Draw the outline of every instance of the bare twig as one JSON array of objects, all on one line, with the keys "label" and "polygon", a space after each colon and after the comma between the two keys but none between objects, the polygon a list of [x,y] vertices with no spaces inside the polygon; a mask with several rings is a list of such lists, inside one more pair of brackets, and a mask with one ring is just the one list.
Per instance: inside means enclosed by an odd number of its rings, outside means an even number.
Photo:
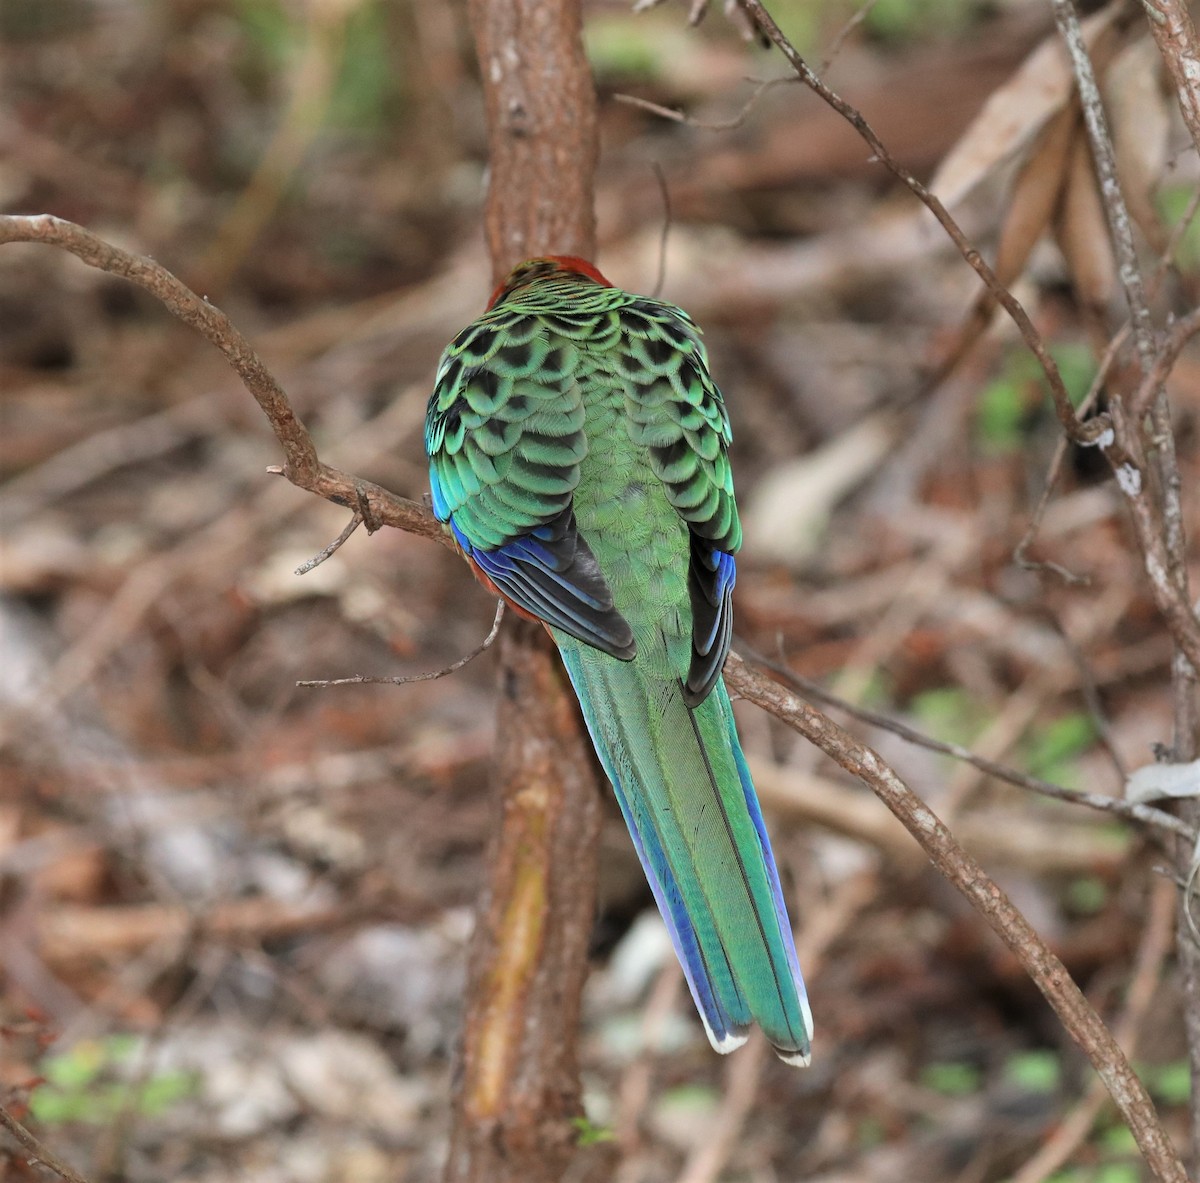
[{"label": "bare twig", "polygon": [[[1200,325],[1196,312],[1183,319],[1163,349],[1159,350],[1137,260],[1129,217],[1117,175],[1115,156],[1093,70],[1083,43],[1074,0],[1053,0],[1055,19],[1067,45],[1080,94],[1104,208],[1133,327],[1142,380],[1127,413],[1118,397],[1112,407],[1113,442],[1105,451],[1127,500],[1155,602],[1169,629],[1176,649],[1170,664],[1174,721],[1172,755],[1180,763],[1194,758],[1200,746],[1197,694],[1200,681],[1200,615],[1191,602],[1182,500],[1182,484],[1164,381],[1179,349]],[[1194,844],[1178,843],[1175,866],[1187,885],[1180,899],[1177,929],[1191,1078],[1191,1148],[1195,1166],[1200,1164],[1200,1017],[1195,1013],[1200,999],[1200,951],[1191,933],[1190,884],[1195,861]],[[1200,54],[1191,22],[1183,6],[1166,0],[1144,5],[1179,94],[1181,109],[1197,144]],[[1180,812],[1185,821],[1200,824],[1200,802],[1181,802]],[[1143,439],[1143,417],[1149,422]]]},{"label": "bare twig", "polygon": [[799,78],[850,124],[871,149],[874,158],[903,183],[927,207],[995,299],[1008,312],[1026,344],[1039,363],[1048,382],[1057,416],[1065,432],[1078,444],[1094,443],[1110,425],[1102,414],[1082,423],[1077,416],[1056,363],[1025,309],[1008,288],[1003,285],[939,199],[892,157],[876,133],[860,112],[825,84],[811,68],[783,32],[760,0],[739,0],[741,6],[760,30],[783,54]]},{"label": "bare twig", "polygon": [[335,539],[315,555],[294,570],[295,576],[303,576],[324,562],[343,545],[363,522],[363,516],[357,511],[341,532]]},{"label": "bare twig", "polygon": [[379,677],[359,675],[336,679],[304,680],[296,682],[297,687],[314,688],[323,688],[332,686],[372,684],[403,685],[440,679],[460,670],[492,646],[498,635],[505,611],[505,602],[499,599],[494,620],[490,630],[482,642],[467,654],[449,665],[438,670],[414,675],[391,677]]},{"label": "bare twig", "polygon": [[866,0],[845,23],[832,40],[819,66],[819,73],[826,74],[840,52],[846,40],[856,28],[862,24],[879,0]]},{"label": "bare twig", "polygon": [[1157,45],[1175,89],[1180,109],[1195,146],[1200,151],[1200,44],[1185,0],[1141,0]]},{"label": "bare twig", "polygon": [[756,83],[755,89],[736,115],[724,120],[707,121],[698,119],[676,108],[670,108],[638,96],[622,93],[613,94],[614,100],[646,111],[666,119],[702,130],[717,132],[735,129],[743,125],[749,114],[768,90],[783,84],[794,85],[798,80],[790,75],[782,78],[760,79],[746,79]]},{"label": "bare twig", "polygon": [[1137,390],[1129,399],[1130,413],[1135,420],[1148,410],[1185,346],[1200,330],[1200,306],[1174,323],[1155,355]]},{"label": "bare twig", "polygon": [[[1115,1026],[1116,1039],[1129,1057],[1136,1054],[1138,1038],[1161,975],[1163,963],[1170,949],[1173,925],[1174,889],[1167,880],[1153,880],[1147,918],[1142,933],[1124,1010]],[[1076,1106],[1058,1123],[1050,1137],[1012,1178],[1010,1183],[1041,1183],[1061,1167],[1088,1136],[1104,1104],[1106,1094],[1101,1082],[1096,1081]]]},{"label": "bare twig", "polygon": [[764,667],[785,680],[806,697],[811,698],[843,711],[861,721],[888,731],[913,744],[962,760],[990,776],[1043,796],[1120,816],[1173,833],[1187,840],[1196,841],[1197,831],[1177,817],[1153,806],[1131,803],[1119,798],[1070,789],[1028,775],[994,761],[979,756],[960,745],[934,739],[888,716],[854,704],[796,673],[784,665],[740,644],[739,649],[746,659]]},{"label": "bare twig", "polygon": [[87,1180],[67,1164],[63,1162],[2,1106],[0,1106],[0,1123],[29,1153],[27,1160],[30,1165],[43,1165],[68,1183],[87,1183]]},{"label": "bare twig", "polygon": [[0,243],[33,242],[62,247],[92,267],[131,281],[157,297],[173,315],[199,332],[226,357],[266,416],[285,454],[283,473],[294,485],[351,509],[357,508],[360,487],[378,521],[441,542],[453,549],[453,543],[428,509],[371,483],[359,481],[319,460],[310,435],[293,411],[281,387],[247,341],[223,312],[198,296],[158,262],[118,249],[79,225],[48,215],[0,215]]},{"label": "bare twig", "polygon": [[724,673],[731,688],[796,729],[846,770],[861,779],[903,823],[945,878],[965,896],[1014,954],[1055,1011],[1066,1030],[1092,1063],[1129,1127],[1154,1177],[1164,1183],[1187,1183],[1184,1168],[1144,1088],[1114,1038],[1056,956],[999,887],[959,845],[943,823],[875,752],[867,747],[777,683],[754,671],[737,654],[731,654]]},{"label": "bare twig", "polygon": [[[1048,468],[1043,490],[1025,533],[1014,551],[1014,560],[1024,569],[1048,569],[1054,571],[1069,582],[1077,582],[1079,578],[1057,564],[1028,559],[1027,552],[1037,534],[1054,489],[1062,463],[1068,452],[1068,441],[1060,437]],[[1170,267],[1175,253],[1200,209],[1200,186],[1193,193],[1183,214],[1172,227],[1168,240],[1147,285],[1147,292],[1154,295]],[[1079,405],[1078,413],[1084,416],[1097,398],[1130,334],[1131,322],[1127,320],[1111,339],[1100,361],[1088,392]],[[1145,382],[1134,397],[1134,405],[1142,409],[1152,393],[1142,394]]]},{"label": "bare twig", "polygon": [[672,213],[670,192],[665,174],[660,164],[656,160],[653,164],[653,169],[662,200],[663,208],[663,220],[660,235],[658,258],[658,270],[652,296],[656,299],[660,297],[666,280],[667,258],[667,251],[672,222]]}]

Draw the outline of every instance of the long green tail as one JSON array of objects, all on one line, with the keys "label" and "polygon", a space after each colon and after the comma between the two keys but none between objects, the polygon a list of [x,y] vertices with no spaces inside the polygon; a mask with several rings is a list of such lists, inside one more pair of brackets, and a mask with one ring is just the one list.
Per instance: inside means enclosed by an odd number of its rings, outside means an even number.
[{"label": "long green tail", "polygon": [[697,708],[687,707],[678,678],[656,675],[652,656],[641,651],[634,661],[619,660],[553,630],[597,752],[613,786],[648,879],[667,924],[713,1047],[724,1054],[745,1043],[747,1027],[757,1022],[785,1062],[809,1063],[812,1021],[776,869],[754,789],[742,752],[723,679]]}]

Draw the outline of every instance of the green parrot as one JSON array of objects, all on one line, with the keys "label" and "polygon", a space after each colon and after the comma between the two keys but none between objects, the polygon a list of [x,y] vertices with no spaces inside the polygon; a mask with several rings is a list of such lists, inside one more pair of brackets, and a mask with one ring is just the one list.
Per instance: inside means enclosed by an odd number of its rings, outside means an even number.
[{"label": "green parrot", "polygon": [[620,290],[582,258],[554,256],[524,262],[496,289],[485,313],[459,333],[442,355],[424,425],[434,513],[450,530],[479,580],[522,614],[544,623],[558,648],[712,1044],[722,1054],[744,1044],[751,1024],[759,1024],[783,1061],[809,1063],[812,1021],[776,867],[721,673],[731,638],[735,560],[742,539],[727,453],[731,432],[722,396],[708,373],[706,352],[692,319],[676,306]]}]

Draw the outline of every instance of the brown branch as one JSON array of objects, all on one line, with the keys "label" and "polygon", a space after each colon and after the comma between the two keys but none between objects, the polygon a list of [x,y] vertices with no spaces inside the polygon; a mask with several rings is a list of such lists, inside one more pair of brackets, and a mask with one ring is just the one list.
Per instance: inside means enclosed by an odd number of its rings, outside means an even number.
[{"label": "brown branch", "polygon": [[1092,1063],[1133,1134],[1154,1177],[1164,1183],[1186,1183],[1187,1176],[1143,1086],[1112,1035],[1057,958],[995,882],[957,843],[948,829],[883,760],[874,752],[779,684],[758,673],[734,653],[725,666],[725,677],[731,688],[794,728],[846,770],[863,781],[907,828],[943,876],[961,892],[1011,950],[1057,1014],[1067,1031]]},{"label": "brown branch", "polygon": [[58,1158],[4,1107],[0,1105],[0,1123],[29,1153],[26,1161],[31,1165],[43,1165],[69,1183],[88,1183],[85,1178]]},{"label": "brown branch", "polygon": [[1145,374],[1135,393],[1129,399],[1130,416],[1136,421],[1147,411],[1168,377],[1180,354],[1193,336],[1200,332],[1200,306],[1173,324],[1168,335],[1156,352],[1149,369]]},{"label": "brown branch", "polygon": [[[556,1183],[579,1158],[593,1166],[610,1156],[612,1147],[579,1148],[573,1120],[583,1111],[577,1057],[579,1014],[594,910],[596,860],[602,800],[577,708],[544,631],[521,620],[502,632],[499,711],[494,775],[498,820],[488,859],[488,883],[472,944],[461,1060],[445,1179],[450,1183]],[[598,147],[594,89],[582,44],[579,0],[471,0],[469,8],[484,89],[489,139],[489,186],[485,224],[496,280],[523,258],[553,252],[591,257],[595,247],[592,196]]]},{"label": "brown branch", "polygon": [[222,311],[197,295],[168,270],[153,260],[117,248],[79,225],[48,215],[0,215],[0,243],[29,242],[62,247],[90,266],[133,282],[159,299],[173,315],[200,333],[226,357],[266,416],[285,456],[282,474],[300,488],[355,511],[364,499],[374,520],[453,546],[452,542],[430,512],[418,503],[396,496],[377,485],[356,479],[320,461],[309,433],[291,407],[283,390],[249,343]]},{"label": "brown branch", "polygon": [[680,110],[662,105],[641,97],[624,93],[617,93],[612,96],[615,101],[641,109],[663,118],[702,130],[713,131],[733,130],[743,125],[746,119],[765,92],[781,84],[794,85],[798,80],[790,75],[781,78],[761,79],[746,79],[756,83],[756,87],[737,114],[724,120],[707,121],[698,119]]},{"label": "brown branch", "polygon": [[1195,146],[1200,152],[1200,44],[1185,0],[1141,0],[1153,35],[1175,89],[1180,109]]},{"label": "brown branch", "polygon": [[934,195],[891,155],[861,112],[826,85],[811,68],[782,31],[760,0],[737,0],[754,24],[783,54],[799,78],[850,124],[871,149],[873,157],[906,186],[927,207],[994,298],[1008,313],[1026,344],[1039,363],[1048,383],[1056,413],[1063,429],[1071,439],[1080,444],[1093,444],[1110,425],[1102,414],[1082,423],[1077,416],[1056,363],[1023,306],[998,278],[939,199]]},{"label": "brown branch", "polygon": [[1093,793],[1070,789],[1020,772],[1005,765],[978,755],[959,745],[938,740],[886,715],[854,704],[796,673],[780,662],[774,661],[740,643],[739,650],[746,659],[767,669],[793,686],[799,693],[834,707],[862,721],[896,735],[908,742],[962,761],[999,780],[1052,799],[1109,813],[1161,829],[1195,843],[1197,830],[1173,815],[1155,807]]},{"label": "brown branch", "polygon": [[465,655],[449,665],[433,671],[412,675],[391,677],[356,675],[335,679],[301,680],[295,685],[305,688],[324,688],[332,686],[373,684],[404,685],[440,679],[459,671],[492,646],[498,636],[505,613],[505,601],[499,600],[491,629],[481,643]]},{"label": "brown branch", "polygon": [[[1161,977],[1163,963],[1170,950],[1172,937],[1172,919],[1175,908],[1174,890],[1169,881],[1158,879],[1152,883],[1147,917],[1143,930],[1123,1013],[1115,1025],[1116,1039],[1129,1057],[1136,1054],[1138,1039]],[[1104,1104],[1105,1092],[1101,1082],[1096,1081],[1083,1098],[1055,1128],[1050,1137],[1012,1178],[1010,1183],[1041,1183],[1066,1163],[1077,1148],[1086,1140]]]}]

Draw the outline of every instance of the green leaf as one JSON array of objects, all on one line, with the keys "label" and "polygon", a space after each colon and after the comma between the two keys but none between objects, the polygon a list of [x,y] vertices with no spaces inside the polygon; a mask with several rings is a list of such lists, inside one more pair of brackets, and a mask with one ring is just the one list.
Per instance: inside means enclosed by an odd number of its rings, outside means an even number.
[{"label": "green leaf", "polygon": [[1152,1092],[1167,1104],[1180,1105],[1186,1104],[1190,1096],[1191,1085],[1188,1061],[1180,1060],[1145,1070],[1149,1086]]},{"label": "green leaf", "polygon": [[962,1096],[977,1092],[982,1085],[982,1074],[975,1065],[965,1062],[940,1062],[927,1065],[920,1074],[921,1084],[932,1090],[950,1096]]},{"label": "green leaf", "polygon": [[1094,1173],[1094,1183],[1142,1183],[1143,1176],[1139,1167],[1133,1163],[1110,1163],[1102,1166]]},{"label": "green leaf", "polygon": [[82,1090],[99,1076],[109,1062],[105,1045],[101,1041],[87,1040],[77,1044],[67,1051],[46,1058],[39,1067],[40,1073],[47,1081],[67,1091]]},{"label": "green leaf", "polygon": [[1117,1154],[1137,1153],[1138,1149],[1136,1141],[1131,1131],[1125,1125],[1116,1125],[1108,1128],[1101,1132],[1098,1141],[1107,1151]]},{"label": "green leaf", "polygon": [[1042,1094],[1052,1093],[1058,1088],[1061,1077],[1061,1066],[1058,1054],[1050,1049],[1039,1049],[1019,1053],[1011,1057],[1005,1065],[1005,1075],[1010,1082],[1027,1092]]},{"label": "green leaf", "polygon": [[979,395],[976,412],[976,427],[985,452],[1000,453],[1016,450],[1021,444],[1023,422],[1026,416],[1024,384],[1015,380],[1011,373],[1005,373],[988,384]]},{"label": "green leaf", "polygon": [[969,743],[980,730],[983,720],[980,708],[965,691],[957,687],[942,687],[922,692],[914,697],[910,705],[910,712],[932,735],[945,742]]},{"label": "green leaf", "polygon": [[196,1074],[177,1071],[172,1071],[155,1075],[143,1085],[137,1098],[136,1107],[139,1112],[147,1116],[158,1116],[175,1104],[195,1094],[199,1087],[199,1078]]},{"label": "green leaf", "polygon": [[1034,729],[1029,740],[1026,762],[1031,774],[1044,779],[1053,779],[1052,773],[1063,771],[1074,771],[1071,767],[1075,759],[1089,748],[1094,741],[1096,734],[1094,724],[1088,715],[1079,712],[1066,715]]},{"label": "green leaf", "polygon": [[585,1115],[573,1117],[571,1124],[577,1132],[577,1145],[584,1147],[615,1140],[615,1134],[610,1128],[594,1123]]},{"label": "green leaf", "polygon": [[1080,915],[1094,915],[1102,909],[1108,900],[1109,892],[1107,884],[1097,876],[1082,876],[1071,881],[1066,888],[1066,900],[1071,910]]}]

